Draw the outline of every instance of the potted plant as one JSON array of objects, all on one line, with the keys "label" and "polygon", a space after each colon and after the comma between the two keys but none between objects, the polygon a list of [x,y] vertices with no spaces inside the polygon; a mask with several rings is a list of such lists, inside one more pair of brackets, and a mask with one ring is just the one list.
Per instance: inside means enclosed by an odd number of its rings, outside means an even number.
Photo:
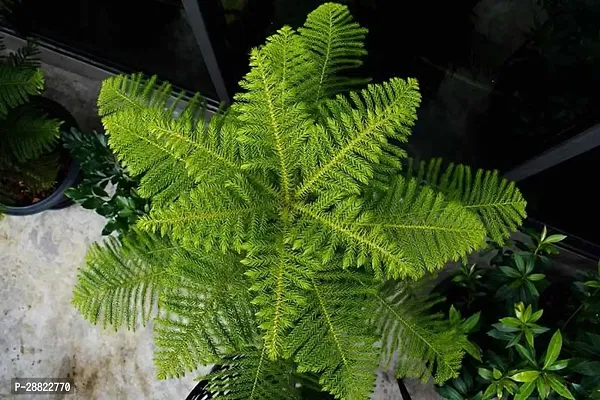
[{"label": "potted plant", "polygon": [[74,291],[73,303],[90,322],[134,329],[152,319],[157,349],[155,359],[159,378],[179,377],[201,365],[218,364],[219,369],[207,377],[206,389],[218,397],[233,399],[299,399],[309,386],[341,399],[362,399],[371,395],[379,365],[394,368],[398,376],[431,378],[440,383],[457,375],[466,344],[466,335],[430,309],[435,305],[422,298],[415,280],[485,245],[486,236],[501,243],[525,216],[525,202],[515,186],[492,171],[476,171],[462,165],[444,167],[437,161],[413,165],[401,145],[408,139],[420,100],[417,81],[396,78],[355,91],[366,81],[344,73],[360,65],[366,31],[354,22],[346,6],[328,3],[317,8],[298,31],[286,26],[250,54],[250,69],[232,106],[207,121],[199,94],[179,112],[171,100],[172,87],[138,75],[113,77],[104,82],[99,97],[99,109],[111,148],[133,177],[140,177],[137,194],[150,200],[151,211],[137,220],[135,227],[119,237],[108,237],[102,245],[92,245]]},{"label": "potted plant", "polygon": [[61,144],[61,131],[76,125],[72,116],[61,106],[55,102],[40,96],[44,86],[43,73],[36,58],[38,51],[35,45],[29,44],[0,60],[0,212],[15,215],[27,215],[70,204],[62,193],[74,183],[78,175],[78,167]]}]

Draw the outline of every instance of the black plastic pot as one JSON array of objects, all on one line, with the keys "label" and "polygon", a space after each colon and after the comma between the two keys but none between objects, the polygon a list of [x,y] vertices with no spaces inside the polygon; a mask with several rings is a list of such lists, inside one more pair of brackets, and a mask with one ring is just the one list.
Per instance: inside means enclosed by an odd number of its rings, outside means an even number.
[{"label": "black plastic pot", "polygon": [[[188,395],[185,400],[209,400],[213,399],[213,398],[210,392],[205,389],[208,384],[208,380],[200,380],[193,390]],[[411,400],[411,397],[402,379],[398,377],[397,381],[403,400]],[[307,398],[310,400],[314,400],[318,399],[323,400],[328,400],[333,398],[332,396],[326,393],[322,393],[322,397],[317,394],[316,393],[316,397],[314,393]],[[216,365],[211,369],[210,373],[216,372],[222,369],[222,366]]]},{"label": "black plastic pot", "polygon": [[[2,206],[3,212],[8,215],[23,216],[36,214],[51,209],[59,209],[66,208],[74,203],[64,195],[65,190],[77,183],[80,179],[80,171],[78,163],[75,160],[71,159],[67,173],[51,195],[37,203],[27,206],[18,207],[8,206]],[[30,101],[47,113],[49,117],[65,121],[61,127],[61,131],[67,131],[73,128],[78,128],[76,121],[69,111],[60,104],[52,100],[40,96],[31,99]]]}]

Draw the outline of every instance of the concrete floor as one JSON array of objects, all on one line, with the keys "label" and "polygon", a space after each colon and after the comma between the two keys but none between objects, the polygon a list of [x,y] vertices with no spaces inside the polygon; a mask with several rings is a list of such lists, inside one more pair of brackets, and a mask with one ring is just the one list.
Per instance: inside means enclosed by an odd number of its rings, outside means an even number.
[{"label": "concrete floor", "polygon": [[10,396],[10,379],[16,377],[73,377],[77,390],[76,394],[57,398],[94,400],[112,399],[184,399],[195,385],[193,373],[181,380],[157,381],[153,361],[152,327],[142,328],[135,332],[106,330],[86,322],[70,303],[72,289],[76,280],[77,268],[83,264],[87,247],[92,242],[100,239],[104,219],[77,206],[62,211],[48,211],[34,216],[22,217],[6,217],[0,223],[0,267],[2,279],[0,286],[0,398],[28,399],[26,395]]}]

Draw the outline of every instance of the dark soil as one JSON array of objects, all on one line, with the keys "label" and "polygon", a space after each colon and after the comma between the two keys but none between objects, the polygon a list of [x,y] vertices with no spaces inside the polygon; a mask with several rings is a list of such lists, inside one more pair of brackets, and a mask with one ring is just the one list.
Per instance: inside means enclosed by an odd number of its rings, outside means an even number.
[{"label": "dark soil", "polygon": [[[58,146],[51,154],[59,154],[58,164],[56,166],[57,171],[53,186],[44,190],[35,190],[27,186],[18,176],[6,177],[0,177],[0,188],[2,188],[2,193],[0,193],[0,198],[5,205],[15,207],[23,207],[38,203],[51,195],[61,183],[69,171],[71,160],[69,153],[62,148],[62,146]],[[35,160],[30,161],[35,163]]]},{"label": "dark soil", "polygon": [[[18,207],[23,207],[38,203],[51,195],[63,181],[67,175],[71,166],[72,161],[69,151],[63,147],[61,141],[57,141],[57,146],[48,154],[58,156],[58,161],[54,166],[43,165],[40,163],[39,168],[52,168],[56,173],[53,186],[47,189],[41,190],[34,188],[27,187],[18,175],[6,176],[0,177],[0,202],[7,206]],[[73,116],[60,104],[50,99],[40,96],[34,96],[30,98],[29,104],[34,105],[45,112],[48,117],[57,119],[62,121],[61,130],[70,130],[72,127],[77,128],[77,124]],[[36,160],[31,160],[30,163],[36,163]]]}]

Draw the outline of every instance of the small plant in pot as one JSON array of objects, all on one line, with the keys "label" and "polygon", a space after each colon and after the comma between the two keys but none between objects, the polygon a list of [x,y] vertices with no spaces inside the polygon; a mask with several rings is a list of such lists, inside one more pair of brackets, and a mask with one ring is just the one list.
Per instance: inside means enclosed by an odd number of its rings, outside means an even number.
[{"label": "small plant in pot", "polygon": [[54,207],[65,205],[64,190],[77,179],[78,169],[61,143],[61,131],[67,127],[76,125],[74,119],[63,107],[52,101],[39,96],[44,88],[44,77],[37,58],[38,49],[32,43],[0,59],[0,212],[17,215],[33,214]]}]

